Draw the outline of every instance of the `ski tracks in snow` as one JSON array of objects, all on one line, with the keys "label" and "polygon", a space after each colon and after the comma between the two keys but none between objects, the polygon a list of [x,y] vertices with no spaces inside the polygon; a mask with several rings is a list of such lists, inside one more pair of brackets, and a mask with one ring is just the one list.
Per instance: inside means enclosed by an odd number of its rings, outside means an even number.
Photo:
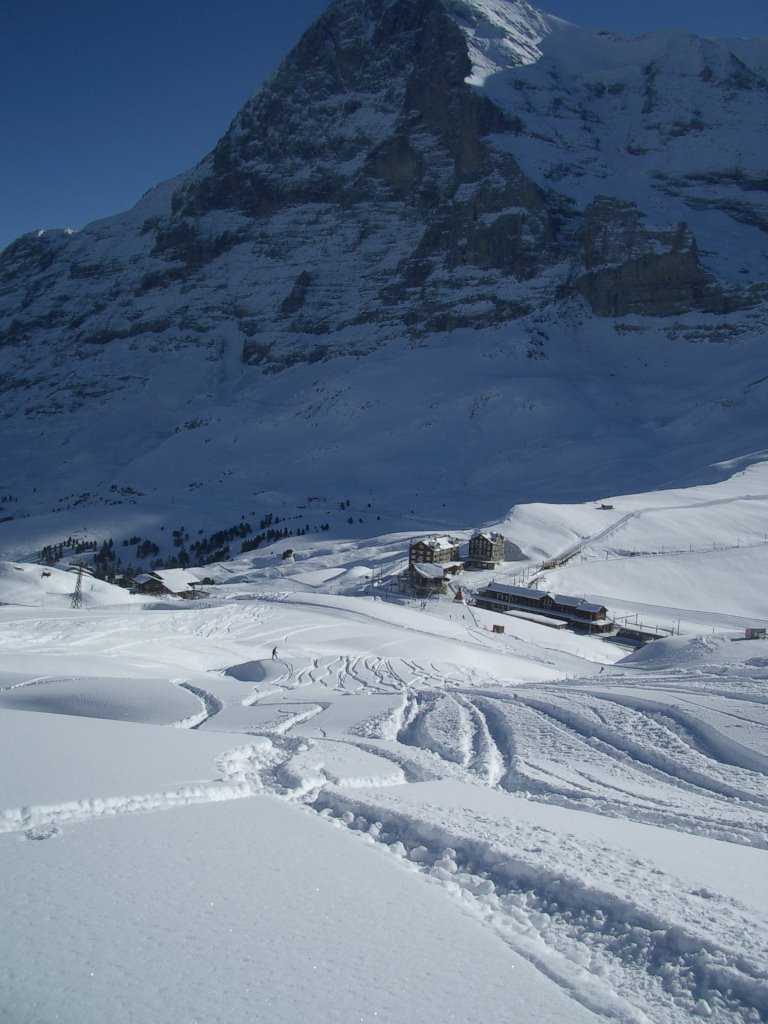
[{"label": "ski tracks in snow", "polygon": [[[698,1016],[732,1024],[763,1021],[768,1007],[768,983],[764,966],[768,950],[763,942],[744,939],[754,925],[730,901],[703,890],[691,893],[664,892],[665,912],[643,903],[642,892],[658,890],[660,883],[653,865],[634,858],[631,865],[639,889],[637,900],[589,881],[575,869],[584,852],[580,848],[575,864],[569,864],[562,837],[539,829],[521,829],[508,845],[484,838],[483,821],[464,822],[465,827],[378,805],[373,797],[363,801],[335,790],[324,790],[314,806],[324,816],[392,854],[439,885],[492,928],[511,946],[598,1015],[633,1024],[650,1021],[683,1024]],[[715,943],[700,924],[716,914],[723,925],[720,941]]]},{"label": "ski tracks in snow", "polygon": [[[313,770],[312,743],[278,736],[271,743],[232,753],[228,777],[248,781],[256,789],[299,802],[423,875],[496,931],[518,953],[523,955],[598,1015],[628,1023],[686,1024],[697,1016],[731,1024],[763,1020],[768,1009],[767,944],[745,908],[703,887],[692,891],[660,873],[653,862],[527,822],[502,823],[467,808],[455,811],[440,808],[437,790],[422,803],[398,800],[398,787],[373,790],[369,784],[335,786],[324,771]],[[465,694],[414,700],[400,727],[404,757],[416,741],[425,743],[433,771],[415,776],[414,781],[441,778],[435,767],[442,762],[477,784],[491,787],[510,783],[524,767],[525,748],[501,737],[504,722],[485,697],[477,707]],[[456,750],[439,749],[454,728],[461,737]],[[378,755],[386,753],[381,743],[354,743]],[[523,714],[540,714],[516,697]]]},{"label": "ski tracks in snow", "polygon": [[[512,947],[599,1015],[629,1024],[687,1024],[695,1016],[731,1024],[763,1021],[768,1017],[765,928],[741,905],[705,888],[686,890],[643,858],[624,851],[607,853],[595,843],[514,817],[521,799],[755,847],[768,847],[768,800],[763,757],[718,732],[716,713],[746,726],[762,722],[763,706],[751,713],[748,694],[724,695],[701,689],[695,702],[666,703],[623,682],[622,688],[587,691],[582,685],[481,689],[474,671],[390,657],[339,655],[278,664],[269,679],[270,662],[248,664],[227,679],[260,685],[228,705],[251,709],[278,697],[274,719],[243,730],[243,742],[220,755],[212,781],[162,792],[12,809],[0,814],[0,832],[19,832],[34,841],[55,837],[66,824],[100,817],[266,795],[298,803],[428,878],[499,934]],[[507,816],[475,811],[471,800],[455,814],[438,806],[439,791],[422,799],[413,783],[455,784],[489,791]],[[213,726],[227,702],[210,690],[178,680],[200,703],[200,712],[174,724],[181,729]],[[372,694],[392,701],[365,713]],[[342,709],[354,708],[361,702],[361,714],[332,719]],[[299,735],[313,718],[316,738]],[[291,699],[306,687],[307,700]]]},{"label": "ski tracks in snow", "polygon": [[[262,777],[262,784],[277,795],[291,796],[440,885],[507,942],[597,1014],[627,1023],[686,1024],[696,1016],[730,1024],[763,1021],[768,1013],[768,950],[764,929],[745,907],[704,887],[688,889],[643,858],[527,823],[501,825],[476,813],[442,813],[429,796],[424,803],[398,799],[398,789],[335,785],[321,775],[305,775],[287,762]],[[442,690],[408,686],[389,730],[383,721],[368,730],[368,741],[350,735],[349,742],[402,766],[406,783],[454,780],[525,798],[753,846],[766,846],[765,777],[728,760],[716,745],[705,748],[693,734],[654,707],[635,707],[623,698],[548,688],[507,691]],[[287,795],[286,782],[296,783]]]},{"label": "ski tracks in snow", "polygon": [[223,703],[214,694],[186,682],[179,682],[175,684],[193,694],[199,700],[202,710],[198,713],[172,724],[177,728],[190,729],[197,729],[203,724],[212,720],[223,708]]},{"label": "ski tracks in snow", "polygon": [[229,783],[213,783],[187,786],[157,793],[75,800],[53,805],[28,806],[0,811],[0,833],[22,832],[30,839],[50,838],[60,833],[62,825],[103,817],[170,809],[181,806],[246,798],[256,791],[250,783],[239,782]]}]

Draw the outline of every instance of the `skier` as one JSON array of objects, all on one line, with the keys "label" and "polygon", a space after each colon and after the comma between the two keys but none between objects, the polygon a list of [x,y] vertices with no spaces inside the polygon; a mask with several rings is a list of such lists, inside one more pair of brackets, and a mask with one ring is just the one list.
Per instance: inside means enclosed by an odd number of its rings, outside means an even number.
[{"label": "skier", "polygon": [[272,651],[272,660],[277,660],[277,647],[274,647]]}]

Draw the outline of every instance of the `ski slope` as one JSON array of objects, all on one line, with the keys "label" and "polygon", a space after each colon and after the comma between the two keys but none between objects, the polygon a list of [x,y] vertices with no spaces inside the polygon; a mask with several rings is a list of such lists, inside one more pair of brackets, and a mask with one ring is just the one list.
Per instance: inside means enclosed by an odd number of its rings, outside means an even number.
[{"label": "ski slope", "polygon": [[[622,606],[658,609],[682,603],[669,559],[684,559],[703,624],[681,618],[680,632],[639,650],[479,609],[448,597],[421,603],[373,586],[373,565],[397,566],[406,537],[298,539],[294,558],[283,560],[281,544],[205,570],[217,581],[200,602],[148,601],[94,582],[85,609],[69,608],[73,575],[25,563],[4,563],[0,577],[0,869],[6,883],[0,907],[0,1018],[16,1022],[177,1021],[452,1021],[761,1021],[768,1015],[768,642],[717,624],[721,606],[758,624],[767,612],[761,594],[760,524],[764,463],[710,487],[624,496],[590,506],[519,506],[501,524],[533,556],[577,551],[563,567],[542,574],[545,585],[620,594]],[[541,570],[531,558],[498,567],[498,579]],[[467,573],[459,579],[468,591],[494,573]]]}]

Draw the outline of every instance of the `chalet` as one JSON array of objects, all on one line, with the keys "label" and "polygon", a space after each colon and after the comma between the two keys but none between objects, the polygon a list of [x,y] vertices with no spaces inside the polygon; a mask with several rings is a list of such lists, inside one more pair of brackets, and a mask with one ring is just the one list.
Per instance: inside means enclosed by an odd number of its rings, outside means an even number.
[{"label": "chalet", "polygon": [[460,563],[460,540],[445,536],[436,538],[419,540],[411,543],[409,547],[409,566],[415,564],[433,564]]},{"label": "chalet", "polygon": [[399,582],[399,588],[401,592],[408,592],[422,597],[445,593],[446,589],[446,571],[442,565],[429,563],[414,563],[410,564],[408,568],[401,576]]},{"label": "chalet", "polygon": [[186,598],[193,598],[199,596],[200,579],[188,570],[180,569],[165,569],[142,574],[136,577],[134,581],[134,587],[137,593],[165,596],[174,596]]},{"label": "chalet", "polygon": [[473,566],[479,568],[494,569],[498,563],[503,562],[505,558],[505,538],[501,533],[483,532],[474,535],[469,542],[468,563]]},{"label": "chalet", "polygon": [[614,624],[608,617],[607,610],[604,606],[589,602],[582,598],[557,594],[553,595],[545,591],[503,584],[493,583],[477,592],[476,599],[477,606],[499,612],[511,612],[520,611],[566,621],[573,628],[585,629],[589,632],[611,632],[614,628]]}]

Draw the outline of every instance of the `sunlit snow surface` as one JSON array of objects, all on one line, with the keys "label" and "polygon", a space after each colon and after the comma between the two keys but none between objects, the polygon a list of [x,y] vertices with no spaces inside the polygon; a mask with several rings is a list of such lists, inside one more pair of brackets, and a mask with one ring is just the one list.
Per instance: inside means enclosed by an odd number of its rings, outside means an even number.
[{"label": "sunlit snow surface", "polygon": [[530,7],[527,3],[511,5],[501,0],[451,0],[448,9],[465,34],[473,72],[467,79],[471,84],[481,86],[492,76],[512,67],[533,63],[541,58],[540,42],[555,28],[566,23]]},{"label": "sunlit snow surface", "polygon": [[[490,579],[529,578],[552,591],[601,597],[612,611],[675,628],[675,635],[638,650],[490,612],[451,599],[410,601],[371,586],[372,567],[402,563],[408,538],[383,537],[357,542],[298,538],[292,560],[268,549],[207,570],[217,581],[203,601],[150,603],[89,580],[86,610],[68,608],[73,576],[26,563],[4,563],[0,571],[0,835],[0,1019],[17,1024],[101,1022],[490,1021],[762,1021],[768,1014],[768,641],[743,639],[745,624],[765,625],[767,463],[710,486],[620,497],[580,506],[519,506],[498,526],[531,557],[459,579],[468,592]],[[566,555],[566,565],[544,571],[541,560]]]}]

